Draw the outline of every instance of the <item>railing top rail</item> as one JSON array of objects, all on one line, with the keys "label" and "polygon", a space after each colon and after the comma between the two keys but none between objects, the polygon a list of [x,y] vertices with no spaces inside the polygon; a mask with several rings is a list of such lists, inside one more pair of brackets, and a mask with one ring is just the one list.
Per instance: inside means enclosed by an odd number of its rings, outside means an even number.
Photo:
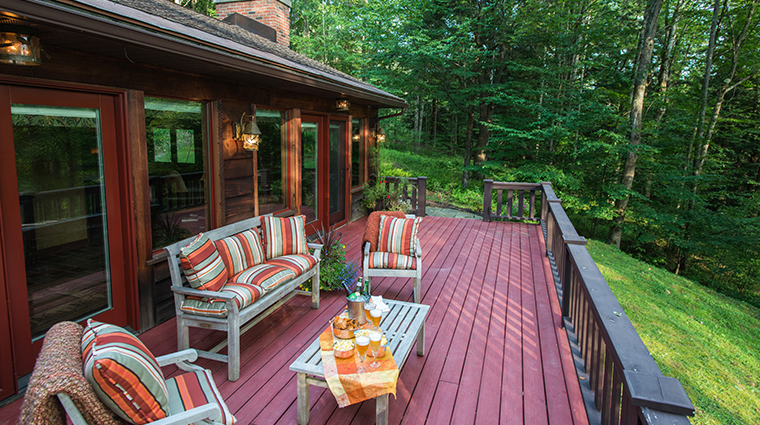
[{"label": "railing top rail", "polygon": [[542,190],[542,184],[519,182],[495,182],[487,178],[484,182],[490,182],[492,189],[497,190]]}]

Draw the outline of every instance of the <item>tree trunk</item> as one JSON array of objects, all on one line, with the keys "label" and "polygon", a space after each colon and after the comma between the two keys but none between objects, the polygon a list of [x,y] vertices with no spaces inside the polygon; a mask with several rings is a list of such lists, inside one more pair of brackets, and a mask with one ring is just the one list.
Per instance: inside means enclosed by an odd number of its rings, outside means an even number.
[{"label": "tree trunk", "polygon": [[[638,156],[637,149],[641,142],[641,135],[643,108],[648,70],[651,63],[660,10],[662,6],[663,0],[651,0],[644,21],[642,39],[635,76],[631,112],[631,129],[629,141],[630,149],[626,156],[621,180],[621,184],[628,190],[632,188]],[[626,195],[615,201],[615,215],[609,236],[608,242],[620,248],[622,234],[622,228],[630,196]]]},{"label": "tree trunk", "polygon": [[[474,125],[474,107],[470,104],[467,111],[467,123],[465,141],[464,168],[471,164],[472,152],[472,136]],[[462,186],[467,189],[469,182],[469,171],[465,169],[463,172],[462,182]]]},{"label": "tree trunk", "polygon": [[492,117],[494,109],[493,106],[482,102],[479,107],[479,130],[477,146],[476,163],[483,163],[487,160],[485,150],[489,141],[491,132],[487,124],[492,124]]}]

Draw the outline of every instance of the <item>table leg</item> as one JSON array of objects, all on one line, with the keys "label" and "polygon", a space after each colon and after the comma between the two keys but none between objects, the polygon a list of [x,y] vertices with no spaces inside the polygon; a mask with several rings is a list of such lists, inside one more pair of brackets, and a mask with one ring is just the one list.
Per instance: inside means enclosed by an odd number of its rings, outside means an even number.
[{"label": "table leg", "polygon": [[417,355],[420,356],[424,356],[424,352],[425,350],[424,346],[425,342],[425,324],[423,323],[421,328],[418,332],[417,339]]},{"label": "table leg", "polygon": [[384,394],[376,398],[376,425],[388,425],[388,412],[389,398],[389,394]]},{"label": "table leg", "polygon": [[306,381],[306,373],[297,373],[297,425],[304,425],[308,424],[310,412],[310,397],[309,386]]}]

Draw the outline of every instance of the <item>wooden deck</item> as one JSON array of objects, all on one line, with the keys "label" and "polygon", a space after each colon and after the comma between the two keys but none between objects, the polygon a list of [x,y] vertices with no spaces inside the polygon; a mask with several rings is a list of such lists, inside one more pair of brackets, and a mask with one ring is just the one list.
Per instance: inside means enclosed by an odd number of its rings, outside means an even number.
[{"label": "wooden deck", "polygon": [[[399,378],[396,399],[390,398],[389,424],[540,424],[579,425],[588,423],[567,338],[561,327],[560,310],[540,226],[521,223],[485,223],[479,220],[427,217],[422,222],[420,236],[423,252],[422,302],[432,306],[426,322],[426,355],[421,357],[411,354]],[[294,424],[296,420],[296,376],[287,368],[325,327],[329,319],[346,305],[341,293],[324,293],[319,310],[310,309],[310,298],[297,296],[241,337],[241,378],[235,382],[227,381],[226,365],[202,359],[199,364],[211,369],[221,392],[240,424]],[[310,424],[351,424],[364,425],[374,423],[375,401],[370,401],[340,409],[328,390],[312,386]],[[139,336],[157,356],[176,350],[175,322],[171,320]],[[372,292],[393,300],[412,301],[412,279],[375,278]],[[341,229],[349,260],[360,263],[360,242],[366,220],[361,220]],[[212,347],[221,341],[223,333],[196,330],[191,333],[191,346]],[[0,409],[0,424],[15,423],[21,404],[20,400]]]}]

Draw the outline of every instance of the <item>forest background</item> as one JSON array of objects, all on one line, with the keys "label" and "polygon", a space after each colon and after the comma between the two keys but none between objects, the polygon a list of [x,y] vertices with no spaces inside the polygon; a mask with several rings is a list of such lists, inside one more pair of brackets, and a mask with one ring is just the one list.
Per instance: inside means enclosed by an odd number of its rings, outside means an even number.
[{"label": "forest background", "polygon": [[400,150],[443,165],[457,179],[429,179],[429,188],[477,209],[482,203],[482,178],[498,181],[551,182],[581,234],[611,243],[638,258],[760,307],[760,129],[758,0],[648,0],[570,0],[564,1],[504,0],[292,0],[292,49],[404,98],[411,107],[400,117],[382,121],[387,137],[382,149]]},{"label": "forest background", "polygon": [[[393,174],[429,175],[428,188],[451,204],[482,210],[482,179],[531,182],[550,181],[580,234],[613,244],[629,254],[760,308],[760,103],[760,67],[759,0],[292,0],[290,48],[405,99],[410,106],[403,115],[382,122],[387,137],[382,149],[419,165],[412,170],[394,169]],[[211,0],[176,0],[201,12],[214,14]]]}]

